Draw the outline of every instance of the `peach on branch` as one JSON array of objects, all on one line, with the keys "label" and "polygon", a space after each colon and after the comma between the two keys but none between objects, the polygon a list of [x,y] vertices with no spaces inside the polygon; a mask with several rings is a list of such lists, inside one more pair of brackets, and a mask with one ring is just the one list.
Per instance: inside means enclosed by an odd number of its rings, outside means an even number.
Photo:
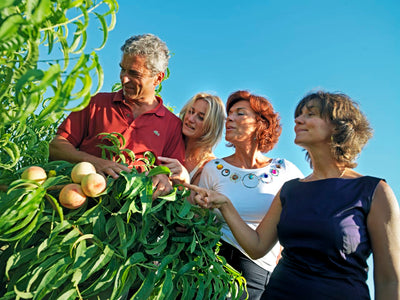
[{"label": "peach on branch", "polygon": [[36,181],[40,184],[43,184],[46,179],[47,179],[47,175],[44,169],[38,166],[31,166],[26,169],[23,172],[21,176],[22,179],[27,179]]},{"label": "peach on branch", "polygon": [[106,186],[106,182],[105,178],[101,175],[97,173],[92,173],[83,177],[81,183],[82,189],[84,193],[88,196],[92,197],[96,197],[105,190]]},{"label": "peach on branch", "polygon": [[71,172],[71,177],[73,182],[76,183],[81,183],[82,178],[87,174],[96,173],[96,170],[94,166],[89,162],[80,162],[74,166]]},{"label": "peach on branch", "polygon": [[84,194],[80,185],[75,183],[71,183],[64,186],[61,191],[59,195],[59,200],[62,206],[63,206],[70,209],[74,209],[78,208],[84,204],[87,198],[85,194]]}]

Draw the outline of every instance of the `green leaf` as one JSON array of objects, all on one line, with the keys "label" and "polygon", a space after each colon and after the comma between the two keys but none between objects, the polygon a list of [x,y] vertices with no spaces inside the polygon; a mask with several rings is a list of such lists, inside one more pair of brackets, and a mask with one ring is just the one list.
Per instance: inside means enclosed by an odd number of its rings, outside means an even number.
[{"label": "green leaf", "polygon": [[192,204],[188,201],[184,201],[182,206],[179,211],[178,216],[181,218],[185,218],[186,216],[190,211],[192,207]]},{"label": "green leaf", "polygon": [[162,243],[160,243],[155,247],[153,247],[149,249],[145,249],[145,252],[150,255],[154,255],[157,254],[162,253],[167,246],[167,242],[166,241]]},{"label": "green leaf", "polygon": [[44,74],[44,73],[42,70],[38,69],[31,69],[24,73],[23,75],[17,82],[15,86],[15,88],[17,92],[17,96],[22,92],[23,88],[24,85],[33,81],[40,80],[43,78]]},{"label": "green leaf", "polygon": [[51,9],[52,4],[50,0],[41,0],[36,8],[34,12],[30,21],[36,23],[40,23],[51,13]]},{"label": "green leaf", "polygon": [[[55,280],[58,276],[58,275],[63,273],[72,263],[72,259],[69,257],[64,257],[60,259],[56,261],[56,263],[52,265],[41,279],[41,280],[36,290],[37,294],[42,292],[42,290],[47,291],[48,291],[52,290],[51,286],[53,285]],[[44,294],[46,293],[42,293],[42,295]]]},{"label": "green leaf", "polygon": [[95,257],[94,259],[90,259],[92,263],[82,272],[82,275],[79,281],[75,283],[78,284],[85,281],[92,275],[96,272],[103,268],[103,267],[107,265],[112,258],[114,254],[114,250],[113,250],[108,246],[110,245],[106,245],[103,251],[99,257]]},{"label": "green leaf", "polygon": [[61,223],[63,220],[64,222],[64,216],[62,207],[59,204],[57,200],[52,195],[48,194],[45,195],[45,196],[55,209],[57,212],[60,218]]},{"label": "green leaf", "polygon": [[97,51],[100,50],[104,47],[108,37],[108,30],[106,22],[104,16],[95,12],[94,13],[100,22],[102,27],[103,35],[103,40],[101,44],[98,48],[94,49]]},{"label": "green leaf", "polygon": [[146,278],[139,289],[138,290],[133,296],[132,299],[137,300],[148,299],[150,296],[154,288],[155,278],[155,273],[150,271],[147,275]]},{"label": "green leaf", "polygon": [[32,248],[27,248],[29,249],[24,249],[14,254],[8,259],[7,264],[5,269],[5,273],[8,279],[10,279],[10,273],[9,275],[10,270],[11,270],[24,264],[27,262],[31,261],[35,258],[36,254],[36,249]]},{"label": "green leaf", "polygon": [[59,297],[58,299],[68,300],[71,299],[71,300],[79,298],[78,297],[78,296],[76,288],[74,288],[76,287],[72,288],[64,292],[63,294],[59,295]]},{"label": "green leaf", "polygon": [[169,175],[171,172],[168,167],[162,166],[156,166],[156,167],[149,171],[148,175],[147,176],[151,177],[156,175],[163,174]]},{"label": "green leaf", "polygon": [[16,286],[14,286],[14,290],[16,294],[19,298],[25,299],[29,299],[34,297],[34,294],[29,292],[23,292],[18,290]]},{"label": "green leaf", "polygon": [[40,217],[41,214],[37,213],[39,214],[36,214],[34,219],[30,222],[28,226],[27,226],[16,234],[14,233],[10,236],[5,235],[0,237],[0,240],[12,242],[12,241],[16,241],[23,238],[25,235],[30,234],[33,232],[31,231],[35,231],[39,228],[35,228],[36,225],[39,217]]},{"label": "green leaf", "polygon": [[156,299],[158,300],[167,299],[167,300],[172,298],[168,298],[171,294],[173,290],[173,282],[172,277],[171,270],[167,269],[165,273],[165,277],[163,282],[161,286],[161,289]]},{"label": "green leaf", "polygon": [[1,9],[14,5],[15,0],[2,0],[0,3],[0,9]]},{"label": "green leaf", "polygon": [[105,290],[111,286],[112,285],[117,273],[120,266],[115,256],[113,257],[112,257],[109,263],[102,273],[99,278],[95,281],[86,289],[82,292],[82,294],[88,297],[93,296],[98,296],[100,292]]},{"label": "green leaf", "polygon": [[16,14],[8,16],[1,24],[0,27],[0,41],[3,42],[7,40],[11,39],[12,35],[18,32],[19,26],[20,24],[24,24],[26,22],[21,15],[17,14]]}]

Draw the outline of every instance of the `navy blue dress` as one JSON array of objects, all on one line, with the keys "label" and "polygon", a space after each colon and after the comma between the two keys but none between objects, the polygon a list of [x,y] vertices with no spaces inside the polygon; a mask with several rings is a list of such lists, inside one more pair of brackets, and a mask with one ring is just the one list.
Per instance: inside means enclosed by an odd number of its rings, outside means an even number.
[{"label": "navy blue dress", "polygon": [[371,253],[371,247],[366,222],[375,188],[381,179],[368,176],[352,179],[332,178],[308,182],[302,182],[297,179],[291,180],[283,185],[280,196],[282,205],[282,211],[278,228],[278,234],[279,240],[283,247],[282,258],[273,272],[270,280],[262,299],[271,299],[275,300],[284,299],[341,299],[370,299],[369,290],[366,283],[368,270],[367,259]]}]

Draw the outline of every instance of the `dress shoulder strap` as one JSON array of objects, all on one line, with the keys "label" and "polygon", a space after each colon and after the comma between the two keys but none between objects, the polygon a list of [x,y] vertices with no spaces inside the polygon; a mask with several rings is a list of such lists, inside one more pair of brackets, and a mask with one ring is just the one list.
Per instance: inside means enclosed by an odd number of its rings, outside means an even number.
[{"label": "dress shoulder strap", "polygon": [[193,184],[193,183],[199,175],[200,176],[203,169],[206,164],[210,161],[214,159],[215,158],[209,158],[209,159],[202,161],[197,165],[195,167],[189,174],[190,176],[190,183]]}]

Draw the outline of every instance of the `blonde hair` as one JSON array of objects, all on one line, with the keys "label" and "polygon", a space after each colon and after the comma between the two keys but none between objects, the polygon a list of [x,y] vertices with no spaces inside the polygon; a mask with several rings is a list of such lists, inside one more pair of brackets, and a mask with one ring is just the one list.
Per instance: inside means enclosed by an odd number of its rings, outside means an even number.
[{"label": "blonde hair", "polygon": [[193,105],[197,100],[205,100],[208,104],[208,109],[204,117],[204,125],[203,129],[204,131],[203,135],[199,138],[198,145],[201,147],[207,147],[211,149],[221,140],[224,126],[225,118],[226,118],[224,105],[221,99],[217,96],[206,93],[197,93],[186,103],[179,113],[179,117],[184,121],[185,116],[188,111]]}]

